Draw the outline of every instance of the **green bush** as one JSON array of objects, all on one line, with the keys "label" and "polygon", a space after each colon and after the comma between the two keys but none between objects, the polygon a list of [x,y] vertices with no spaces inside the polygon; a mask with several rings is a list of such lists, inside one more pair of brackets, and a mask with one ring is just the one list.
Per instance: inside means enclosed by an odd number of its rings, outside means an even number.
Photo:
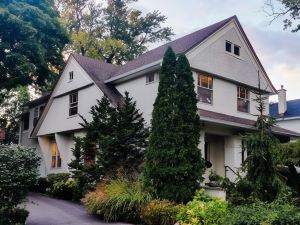
[{"label": "green bush", "polygon": [[71,180],[63,181],[65,180],[58,181],[54,183],[50,190],[48,190],[48,193],[53,196],[59,198],[69,200],[73,199],[73,194],[77,186],[75,181],[70,179]]},{"label": "green bush", "polygon": [[280,197],[273,202],[269,203],[259,201],[251,204],[233,207],[229,216],[229,220],[231,225],[262,225],[260,224],[269,225],[300,225],[300,213],[299,208],[293,205],[293,202],[290,194],[283,193]]},{"label": "green bush", "polygon": [[65,182],[70,178],[70,174],[68,173],[58,173],[56,174],[49,174],[47,177],[47,179],[50,184],[50,185],[54,185],[54,183],[61,182],[61,181],[65,181]]},{"label": "green bush", "polygon": [[24,209],[18,208],[14,208],[13,210],[9,210],[5,209],[0,210],[0,225],[10,225],[25,224],[25,222],[29,214],[29,212]]},{"label": "green bush", "polygon": [[179,212],[182,207],[184,206],[180,205],[176,205],[175,203],[165,200],[152,200],[144,207],[141,213],[141,218],[143,222],[147,225],[174,225],[176,222],[176,216]]},{"label": "green bush", "polygon": [[106,184],[102,183],[96,187],[95,191],[88,193],[85,197],[82,202],[87,208],[90,213],[97,215],[104,219],[106,221],[120,221],[127,222],[136,223],[140,222],[140,216],[142,208],[152,199],[151,195],[143,190],[139,181],[133,182],[129,181],[125,179],[116,179]]},{"label": "green bush", "polygon": [[42,177],[38,178],[38,179],[37,183],[30,188],[30,191],[35,192],[42,193],[46,193],[46,190],[50,188],[50,182],[46,179],[48,178]]},{"label": "green bush", "polygon": [[222,225],[227,224],[226,217],[228,213],[228,206],[227,202],[214,198],[204,195],[204,191],[202,188],[196,195],[193,200],[187,203],[186,206],[181,209],[177,216],[177,220],[178,220],[180,225]]},{"label": "green bush", "polygon": [[35,150],[15,145],[0,145],[0,205],[2,209],[5,208],[11,210],[16,207],[25,200],[30,187],[31,186],[36,183],[38,174],[39,157],[36,154]]}]

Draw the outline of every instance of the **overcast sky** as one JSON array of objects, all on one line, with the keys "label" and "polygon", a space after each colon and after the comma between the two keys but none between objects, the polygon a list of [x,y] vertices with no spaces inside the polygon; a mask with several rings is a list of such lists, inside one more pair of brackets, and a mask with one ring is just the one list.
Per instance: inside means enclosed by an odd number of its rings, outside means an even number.
[{"label": "overcast sky", "polygon": [[140,0],[135,4],[135,8],[138,8],[145,12],[157,10],[168,17],[165,25],[172,27],[176,35],[173,39],[184,35],[234,15],[236,15],[241,23],[248,37],[266,70],[275,87],[278,89],[282,83],[287,90],[287,99],[293,99],[300,98],[300,31],[297,33],[293,33],[288,30],[283,30],[282,18],[270,24],[271,18],[267,16],[263,9],[265,0],[173,0]]}]

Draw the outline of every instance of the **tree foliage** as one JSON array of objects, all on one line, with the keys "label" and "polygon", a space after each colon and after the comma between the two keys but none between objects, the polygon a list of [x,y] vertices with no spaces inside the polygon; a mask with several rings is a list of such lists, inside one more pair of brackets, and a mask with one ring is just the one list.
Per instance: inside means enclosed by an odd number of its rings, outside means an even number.
[{"label": "tree foliage", "polygon": [[129,176],[139,171],[143,160],[144,150],[147,147],[149,132],[142,115],[136,107],[136,103],[131,99],[126,91],[124,99],[124,102],[116,107],[112,106],[108,98],[105,96],[91,109],[92,121],[88,122],[85,118],[82,126],[85,128],[86,136],[82,138],[76,138],[76,144],[73,150],[74,158],[69,166],[75,177],[82,177],[85,179],[90,178],[87,182],[97,181],[101,179],[103,175],[113,177],[117,175],[119,171]]},{"label": "tree foliage", "polygon": [[20,118],[22,111],[22,105],[26,103],[30,100],[30,95],[27,87],[21,86],[19,86],[19,87],[8,92],[8,93],[3,90],[2,93],[6,96],[2,103],[0,99],[0,128],[4,129],[5,133],[5,138],[4,143],[8,144],[13,143],[17,144],[18,142],[18,135]]},{"label": "tree foliage", "polygon": [[197,103],[192,74],[188,61],[184,55],[179,56],[176,62],[176,57],[172,49],[169,47],[165,54],[160,72],[160,80],[157,97],[155,101],[152,116],[152,128],[149,142],[149,146],[146,152],[145,178],[146,186],[152,186],[157,193],[159,197],[180,202],[189,200],[194,195],[196,190],[199,186],[205,166],[198,147],[200,135],[200,119],[197,113]]},{"label": "tree foliage", "polygon": [[296,32],[300,30],[300,4],[299,0],[276,0],[276,2],[283,6],[282,8],[273,2],[273,0],[266,0],[266,4],[268,8],[266,11],[269,16],[273,17],[272,21],[282,17],[286,18],[283,21],[284,25],[284,29],[291,28],[292,28],[292,32]]},{"label": "tree foliage", "polygon": [[36,182],[38,174],[39,157],[36,154],[35,150],[22,147],[14,145],[0,145],[0,208],[6,208],[11,210],[16,207],[25,199],[31,185],[32,185]]},{"label": "tree foliage", "polygon": [[63,63],[62,54],[62,50],[68,40],[67,34],[61,25],[58,18],[58,14],[54,7],[52,0],[43,0],[39,1],[33,0],[5,0],[0,2],[0,86],[0,90],[5,89],[9,90],[20,85],[24,86],[34,84],[34,85],[43,86],[52,80],[54,76],[61,67]]},{"label": "tree foliage", "polygon": [[71,35],[72,43],[70,47],[73,50],[84,55],[102,60],[108,63],[120,64],[133,59],[147,50],[147,45],[160,41],[169,40],[173,34],[171,28],[161,26],[167,19],[158,11],[150,12],[145,15],[139,10],[130,8],[131,4],[138,0],[103,0],[99,3],[93,0],[57,0],[57,6],[61,13],[63,20]]},{"label": "tree foliage", "polygon": [[265,114],[266,106],[265,102],[269,98],[263,95],[263,89],[262,91],[259,83],[259,91],[253,91],[256,95],[255,99],[253,99],[257,104],[257,110],[258,112],[256,124],[257,132],[245,134],[242,139],[243,143],[243,151],[247,151],[248,156],[244,163],[244,166],[246,170],[246,182],[250,182],[254,189],[254,195],[261,200],[266,201],[270,201],[274,200],[277,195],[279,191],[279,180],[278,175],[276,171],[276,167],[272,153],[272,149],[276,148],[279,142],[271,133],[271,129],[274,125],[274,119],[269,116]]}]

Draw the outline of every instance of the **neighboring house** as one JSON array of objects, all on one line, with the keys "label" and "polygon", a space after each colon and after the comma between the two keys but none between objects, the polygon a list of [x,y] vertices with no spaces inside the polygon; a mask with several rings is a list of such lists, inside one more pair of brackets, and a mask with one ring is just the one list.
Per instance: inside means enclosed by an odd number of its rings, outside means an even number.
[{"label": "neighboring house", "polygon": [[[241,133],[255,130],[256,117],[252,115],[257,113],[256,104],[253,100],[254,95],[251,90],[258,90],[258,73],[259,71],[261,85],[265,95],[273,95],[277,93],[244,32],[236,16],[234,16],[173,41],[152,50],[121,66],[117,66],[105,63],[75,54],[71,54],[50,97],[46,98],[28,103],[28,111],[30,115],[24,115],[22,124],[20,144],[36,146],[43,157],[43,175],[68,171],[68,164],[73,156],[71,150],[74,145],[73,136],[84,136],[84,131],[80,125],[81,119],[78,115],[85,117],[88,121],[91,120],[90,109],[103,95],[107,95],[113,105],[117,105],[122,99],[122,95],[127,90],[136,102],[137,106],[143,113],[145,119],[149,125],[159,82],[158,72],[165,52],[168,46],[172,47],[175,53],[185,53],[192,67],[195,84],[195,90],[198,95],[198,106],[202,124],[201,141],[199,147],[202,151],[204,157],[212,163],[212,169],[222,176],[228,176],[232,181],[235,177],[234,171],[239,168],[246,155],[241,152]],[[285,140],[300,134],[276,126],[273,131],[276,136]],[[43,106],[43,112],[35,108]],[[46,105],[45,104],[45,99],[49,98]]]},{"label": "neighboring house", "polygon": [[276,123],[281,127],[300,133],[300,99],[291,100],[287,101],[286,96],[286,91],[282,85],[280,90],[278,90],[278,103],[274,103],[270,104],[270,115],[276,119]]}]

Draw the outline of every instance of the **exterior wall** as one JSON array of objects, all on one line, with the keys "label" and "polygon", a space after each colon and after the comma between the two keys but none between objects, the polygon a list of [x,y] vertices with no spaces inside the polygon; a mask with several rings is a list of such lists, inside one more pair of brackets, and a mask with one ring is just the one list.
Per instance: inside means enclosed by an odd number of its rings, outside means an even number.
[{"label": "exterior wall", "polygon": [[146,84],[146,75],[145,75],[120,84],[116,85],[116,87],[121,94],[123,94],[127,91],[128,91],[130,95],[137,103],[137,108],[141,110],[142,113],[143,111],[143,116],[147,123],[150,124],[153,109],[153,105],[155,101],[157,95],[159,82],[157,81],[153,82],[149,84]]},{"label": "exterior wall", "polygon": [[[72,130],[80,129],[82,128],[80,124],[83,120],[77,115],[69,117],[69,95],[65,95],[57,98],[54,98],[52,103],[46,116],[38,132],[38,136],[42,135],[51,134]],[[91,107],[97,104],[97,99],[102,99],[103,93],[94,85],[87,88],[78,91],[78,113],[90,122],[91,117],[90,113]]]},{"label": "exterior wall", "polygon": [[[258,86],[258,70],[261,76],[261,84],[263,89],[267,87],[269,91],[270,89],[267,80],[263,77],[264,72],[260,68],[255,60],[244,39],[234,22],[232,22],[226,26],[203,43],[202,43],[197,47],[191,50],[187,55],[188,58],[192,67],[204,71],[215,74],[230,80],[254,87]],[[241,47],[240,50],[240,57],[225,51],[225,42],[228,41]]]},{"label": "exterior wall", "polygon": [[[62,74],[60,79],[54,90],[52,97],[74,90],[94,82],[91,79],[86,73],[83,68],[79,65],[73,57],[71,57],[65,67]],[[70,71],[74,71],[73,80],[69,81],[69,72],[72,72]]]},{"label": "exterior wall", "polygon": [[296,119],[282,120],[276,121],[277,125],[278,125],[283,128],[293,131],[300,133],[300,118]]}]

